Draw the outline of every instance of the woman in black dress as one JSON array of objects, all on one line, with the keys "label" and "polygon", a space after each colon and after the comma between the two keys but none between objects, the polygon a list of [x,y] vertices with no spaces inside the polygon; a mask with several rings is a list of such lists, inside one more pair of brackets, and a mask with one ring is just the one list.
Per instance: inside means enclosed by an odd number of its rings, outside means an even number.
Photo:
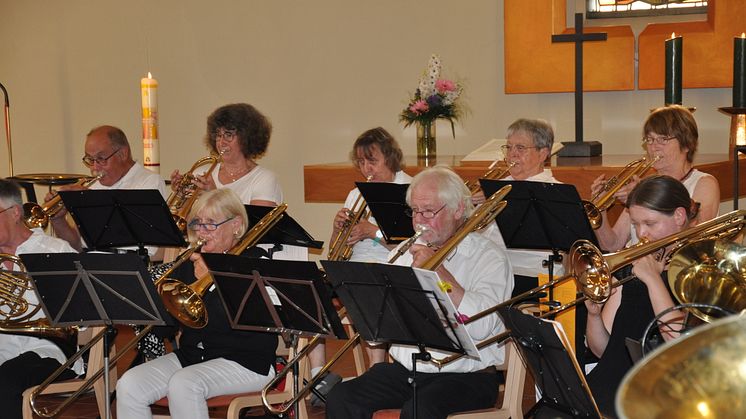
[{"label": "woman in black dress", "polygon": [[[615,394],[625,373],[633,366],[624,342],[627,337],[639,340],[650,321],[658,314],[675,305],[667,285],[665,259],[653,254],[634,260],[631,265],[631,272],[636,278],[614,289],[608,301],[602,305],[587,301],[588,317],[586,328],[586,345],[601,360],[587,376],[587,380],[599,408],[604,415],[615,416],[614,407]],[[688,228],[696,218],[699,205],[691,200],[686,188],[677,180],[671,177],[659,175],[644,179],[634,188],[628,197],[626,205],[638,237],[654,241]],[[672,311],[662,318],[662,322],[674,322],[684,316],[680,311]],[[662,337],[667,340],[677,337],[676,326],[671,329],[661,330]]]}]

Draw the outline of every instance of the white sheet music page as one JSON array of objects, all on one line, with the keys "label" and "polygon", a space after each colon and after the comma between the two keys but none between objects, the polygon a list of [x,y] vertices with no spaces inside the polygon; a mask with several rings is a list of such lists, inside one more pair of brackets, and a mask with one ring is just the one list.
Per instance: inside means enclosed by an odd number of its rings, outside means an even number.
[{"label": "white sheet music page", "polygon": [[[432,291],[438,301],[433,300],[432,303],[436,311],[440,316],[445,315],[446,317],[440,319],[446,331],[451,339],[459,342],[463,345],[467,355],[470,357],[481,360],[478,350],[473,340],[466,330],[466,326],[457,320],[457,311],[447,292],[441,289],[438,285],[441,281],[437,272],[416,268],[412,268],[422,288],[427,291]],[[448,326],[449,323],[454,327],[455,335]],[[441,306],[446,312],[441,311]]]}]

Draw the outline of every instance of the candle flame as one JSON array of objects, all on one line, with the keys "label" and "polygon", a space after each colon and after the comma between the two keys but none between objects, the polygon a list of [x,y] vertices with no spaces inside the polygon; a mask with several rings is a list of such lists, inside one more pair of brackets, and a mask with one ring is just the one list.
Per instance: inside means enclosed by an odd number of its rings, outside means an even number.
[{"label": "candle flame", "polygon": [[742,38],[746,38],[746,33],[742,32],[741,37]]},{"label": "candle flame", "polygon": [[676,37],[675,32],[672,32],[671,37],[671,39],[674,39]]},{"label": "candle flame", "polygon": [[148,79],[152,78],[151,72],[148,72],[148,74],[147,78],[150,78]]}]

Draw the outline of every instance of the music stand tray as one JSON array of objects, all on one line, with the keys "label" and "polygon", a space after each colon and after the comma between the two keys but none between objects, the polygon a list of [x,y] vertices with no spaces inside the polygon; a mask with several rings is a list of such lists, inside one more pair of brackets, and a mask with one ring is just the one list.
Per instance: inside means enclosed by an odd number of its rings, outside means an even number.
[{"label": "music stand tray", "polygon": [[583,417],[596,418],[601,416],[568,339],[559,323],[524,314],[515,308],[504,307],[497,310],[515,341],[516,345],[533,376],[536,384],[541,393],[541,399],[524,417],[543,418],[574,418]]},{"label": "music stand tray", "polygon": [[204,259],[212,275],[232,328],[240,330],[245,330],[284,333],[307,337],[319,335],[331,338],[347,339],[347,335],[332,304],[331,293],[322,281],[320,272],[314,262],[294,261],[249,258],[224,254],[203,254]]},{"label": "music stand tray", "polygon": [[167,205],[159,191],[155,190],[83,190],[79,191],[60,191],[59,193],[65,206],[72,216],[84,240],[91,250],[109,249],[114,247],[137,246],[141,248],[146,245],[159,246],[185,247],[186,243],[182,234],[177,227]]},{"label": "music stand tray", "polygon": [[[259,240],[258,244],[282,244],[319,249],[323,248],[323,241],[317,241],[293,218],[287,212],[286,211],[283,217]],[[273,209],[273,207],[250,205],[244,205],[248,216],[250,225],[254,225]]]},{"label": "music stand tray", "polygon": [[384,238],[388,244],[396,244],[414,235],[414,230],[412,224],[412,218],[408,216],[406,211],[410,207],[405,203],[406,192],[409,186],[408,184],[401,184],[380,182],[356,182],[356,185],[366,202],[370,210],[382,232]]},{"label": "music stand tray", "polygon": [[321,262],[338,296],[344,304],[353,323],[363,338],[369,341],[384,342],[431,348],[447,352],[465,354],[476,359],[480,359],[479,352],[463,324],[458,321],[455,308],[446,293],[438,287],[439,278],[436,272],[402,266],[386,264],[322,260]]}]

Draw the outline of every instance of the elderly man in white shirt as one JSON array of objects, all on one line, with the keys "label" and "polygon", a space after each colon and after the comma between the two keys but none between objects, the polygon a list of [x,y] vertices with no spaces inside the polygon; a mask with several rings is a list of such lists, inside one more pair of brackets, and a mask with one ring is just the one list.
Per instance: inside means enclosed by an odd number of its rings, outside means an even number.
[{"label": "elderly man in white shirt", "polygon": [[[495,405],[500,377],[494,366],[504,360],[504,348],[499,345],[490,345],[480,350],[481,361],[464,357],[439,369],[435,365],[419,361],[417,367],[417,409],[419,417],[444,418],[451,413],[489,407]],[[413,225],[427,227],[420,239],[396,263],[415,267],[422,266],[455,233],[473,211],[470,193],[458,176],[447,167],[436,167],[423,171],[414,178],[407,194],[407,201],[413,211]],[[451,285],[450,298],[460,314],[472,315],[508,299],[511,293],[513,281],[511,264],[502,248],[478,233],[468,233],[436,271],[442,280]],[[395,363],[378,363],[362,376],[335,386],[329,395],[326,412],[328,418],[370,418],[373,412],[383,409],[401,408],[401,418],[413,417],[412,388],[409,382],[412,366],[411,354],[419,349],[411,346],[395,344],[389,349]],[[504,327],[499,317],[495,314],[468,325],[466,329],[474,340],[479,341],[500,333]],[[431,350],[432,357],[441,358],[447,354]]]}]

